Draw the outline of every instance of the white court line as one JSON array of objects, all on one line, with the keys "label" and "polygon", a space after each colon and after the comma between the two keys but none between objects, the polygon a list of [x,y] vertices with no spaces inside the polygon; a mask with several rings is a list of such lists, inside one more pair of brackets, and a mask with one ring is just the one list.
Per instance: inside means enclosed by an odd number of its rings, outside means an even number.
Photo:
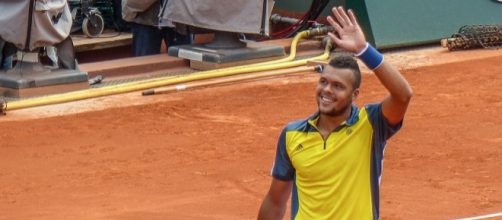
[{"label": "white court line", "polygon": [[490,214],[479,216],[470,217],[458,219],[455,220],[473,220],[486,219],[495,217],[502,216],[502,212],[499,212],[497,213]]}]

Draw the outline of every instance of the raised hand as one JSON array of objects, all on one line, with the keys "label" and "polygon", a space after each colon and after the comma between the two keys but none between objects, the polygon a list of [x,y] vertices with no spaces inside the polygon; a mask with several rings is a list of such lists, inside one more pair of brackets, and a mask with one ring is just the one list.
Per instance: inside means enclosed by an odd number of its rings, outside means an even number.
[{"label": "raised hand", "polygon": [[357,53],[363,50],[366,46],[366,40],[364,34],[361,29],[354,14],[352,10],[349,9],[347,13],[344,8],[340,6],[341,7],[333,7],[332,12],[337,21],[331,16],[327,16],[327,21],[332,25],[335,30],[337,34],[331,33],[327,33],[333,41],[338,47],[350,52]]}]

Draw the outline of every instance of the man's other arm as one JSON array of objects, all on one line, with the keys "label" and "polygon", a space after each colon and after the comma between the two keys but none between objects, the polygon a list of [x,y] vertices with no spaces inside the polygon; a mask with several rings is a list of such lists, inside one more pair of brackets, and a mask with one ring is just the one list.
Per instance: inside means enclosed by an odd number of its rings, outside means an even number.
[{"label": "man's other arm", "polygon": [[258,216],[258,220],[276,220],[283,219],[286,209],[288,200],[290,196],[292,188],[292,181],[284,181],[274,178],[273,179],[270,188],[261,205]]}]

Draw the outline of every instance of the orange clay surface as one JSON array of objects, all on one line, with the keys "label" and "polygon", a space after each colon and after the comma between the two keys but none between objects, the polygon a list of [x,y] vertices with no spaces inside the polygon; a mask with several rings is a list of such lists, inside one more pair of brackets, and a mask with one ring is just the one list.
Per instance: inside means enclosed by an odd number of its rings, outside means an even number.
[{"label": "orange clay surface", "polygon": [[[288,121],[304,118],[316,110],[314,90],[317,77],[313,72],[284,77],[147,97],[143,97],[138,93],[101,98],[60,105],[13,111],[0,118],[0,220],[116,219],[120,220],[147,219],[255,219],[258,209],[271,181],[269,174],[275,154],[276,140],[282,128]],[[450,219],[502,212],[502,53],[497,56],[423,67],[404,68],[402,72],[414,89],[414,95],[402,129],[387,145],[381,188],[381,219]],[[383,99],[386,93],[374,75],[364,74],[358,105]]]}]

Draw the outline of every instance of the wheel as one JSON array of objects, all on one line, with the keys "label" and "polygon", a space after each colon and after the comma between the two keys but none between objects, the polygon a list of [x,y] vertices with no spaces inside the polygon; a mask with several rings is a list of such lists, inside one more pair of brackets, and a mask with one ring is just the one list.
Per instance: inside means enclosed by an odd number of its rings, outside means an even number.
[{"label": "wheel", "polygon": [[87,37],[96,37],[103,33],[104,27],[104,20],[103,18],[100,14],[96,13],[92,13],[94,14],[89,14],[89,16],[85,17],[82,24],[82,29],[84,33]]}]

